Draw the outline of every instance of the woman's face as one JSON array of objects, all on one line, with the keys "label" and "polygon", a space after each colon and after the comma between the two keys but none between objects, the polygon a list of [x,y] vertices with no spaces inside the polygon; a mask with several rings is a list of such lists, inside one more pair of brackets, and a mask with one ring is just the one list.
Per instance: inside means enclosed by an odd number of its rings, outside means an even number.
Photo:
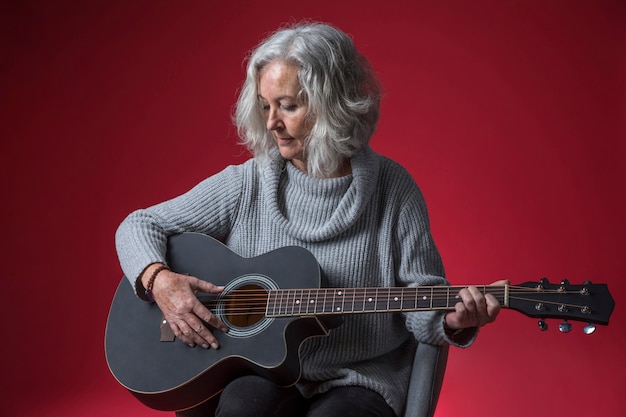
[{"label": "woman's face", "polygon": [[297,99],[297,95],[300,90],[300,86],[297,76],[299,67],[280,61],[273,61],[260,71],[259,86],[259,98],[265,117],[268,129],[272,132],[274,139],[283,158],[289,160],[301,171],[307,172],[307,164],[305,154],[305,140],[311,129],[310,121],[306,117],[308,108],[307,104]]}]

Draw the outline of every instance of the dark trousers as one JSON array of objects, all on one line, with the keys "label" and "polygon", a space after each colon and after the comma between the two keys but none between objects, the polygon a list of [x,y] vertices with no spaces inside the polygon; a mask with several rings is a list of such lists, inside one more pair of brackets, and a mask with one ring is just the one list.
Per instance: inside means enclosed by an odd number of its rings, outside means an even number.
[{"label": "dark trousers", "polygon": [[177,413],[177,417],[213,417],[213,412],[216,417],[368,417],[395,417],[394,412],[378,393],[362,387],[338,387],[308,399],[303,397],[295,387],[280,387],[263,378],[256,376],[245,376],[232,381],[223,391],[217,405],[209,403],[187,411]]}]

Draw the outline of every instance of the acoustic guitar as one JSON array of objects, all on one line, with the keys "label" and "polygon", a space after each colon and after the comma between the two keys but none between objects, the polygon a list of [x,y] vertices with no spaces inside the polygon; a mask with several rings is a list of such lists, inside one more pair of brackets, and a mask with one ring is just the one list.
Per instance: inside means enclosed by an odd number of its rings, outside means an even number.
[{"label": "acoustic guitar", "polygon": [[[105,348],[108,365],[115,378],[146,406],[163,411],[177,411],[191,408],[219,394],[226,384],[241,375],[258,374],[285,386],[295,384],[300,376],[299,346],[308,338],[328,335],[329,329],[340,324],[342,316],[349,314],[443,310],[453,310],[462,286],[431,286],[376,288],[328,288],[319,265],[312,253],[301,247],[286,247],[252,258],[242,258],[218,241],[203,234],[185,233],[170,238],[168,242],[168,264],[175,272],[188,274],[226,288],[220,295],[198,294],[199,299],[229,327],[228,333],[214,332],[220,344],[220,349],[193,349],[182,343],[173,343],[175,338],[157,305],[139,300],[128,280],[123,277],[114,297],[106,326]],[[559,328],[566,333],[571,327],[570,320],[587,322],[586,332],[591,333],[595,324],[607,325],[615,304],[605,284],[570,285],[567,281],[553,285],[544,279],[538,282],[527,282],[519,285],[479,286],[480,292],[493,294],[503,306],[539,320],[540,327],[545,328],[545,318],[565,319]]]}]

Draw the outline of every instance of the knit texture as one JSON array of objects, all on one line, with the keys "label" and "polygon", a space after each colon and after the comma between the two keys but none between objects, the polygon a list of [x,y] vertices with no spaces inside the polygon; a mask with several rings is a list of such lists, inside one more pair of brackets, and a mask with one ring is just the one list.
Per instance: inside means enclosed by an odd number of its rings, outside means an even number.
[{"label": "knit texture", "polygon": [[[276,153],[272,164],[260,170],[254,158],[238,166],[230,166],[199,184],[187,193],[158,205],[131,213],[120,226],[116,235],[117,250],[123,271],[132,284],[149,263],[164,262],[167,237],[184,232],[200,232],[220,239],[241,256],[251,257],[288,245],[301,246],[313,252],[332,287],[377,287],[431,285],[447,285],[440,256],[432,239],[426,207],[421,192],[407,171],[396,163],[366,148],[352,158],[352,174],[341,178],[323,179],[310,177],[285,161]],[[399,416],[404,405],[416,341],[434,344],[450,343],[443,330],[443,312],[416,312],[407,314],[391,313],[346,315],[344,322],[327,337],[309,339],[301,346],[302,377],[297,386],[306,397],[338,386],[358,385],[378,391]]]}]

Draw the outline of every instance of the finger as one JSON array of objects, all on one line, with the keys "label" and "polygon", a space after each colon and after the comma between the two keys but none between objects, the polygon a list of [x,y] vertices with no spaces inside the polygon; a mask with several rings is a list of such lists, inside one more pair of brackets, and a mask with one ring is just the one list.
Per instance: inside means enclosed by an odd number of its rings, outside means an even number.
[{"label": "finger", "polygon": [[197,302],[190,313],[186,316],[186,321],[196,334],[195,342],[206,348],[210,345],[212,347],[216,349],[219,347],[219,343],[211,331],[205,326],[208,324],[224,332],[228,332],[228,328],[220,318],[209,310],[201,303]]},{"label": "finger", "polygon": [[188,314],[184,320],[177,321],[177,325],[180,330],[180,340],[191,347],[198,345],[208,349],[210,346],[217,349],[219,345],[217,341],[212,334],[196,316],[192,314]]},{"label": "finger", "polygon": [[207,323],[216,328],[224,332],[228,332],[228,328],[222,320],[217,315],[213,313],[200,303],[198,303],[194,308],[192,312],[201,320],[205,323]]},{"label": "finger", "polygon": [[190,346],[190,347],[194,347],[195,343],[192,336],[193,333],[188,325],[183,321],[179,319],[176,323],[172,320],[168,320],[170,327],[174,333],[177,338],[182,342]]},{"label": "finger", "polygon": [[460,292],[466,311],[465,320],[463,323],[463,327],[479,327],[485,324],[489,319],[487,316],[487,303],[484,295],[476,286],[470,286]]},{"label": "finger", "polygon": [[453,313],[452,311],[448,313],[446,318],[447,324],[453,328],[462,328],[467,320],[467,311],[463,302],[460,301],[455,304]]},{"label": "finger", "polygon": [[209,282],[196,278],[195,277],[191,284],[193,289],[197,292],[203,292],[215,294],[221,293],[224,289],[224,286],[219,286]]},{"label": "finger", "polygon": [[476,309],[476,305],[475,296],[472,290],[473,287],[466,287],[458,293],[461,298],[467,314],[469,316],[475,315]]},{"label": "finger", "polygon": [[190,320],[193,324],[189,325],[194,331],[193,337],[194,343],[199,345],[206,349],[210,347],[217,349],[219,348],[219,342],[212,332],[205,326],[205,324],[196,317]]},{"label": "finger", "polygon": [[491,294],[487,294],[485,298],[487,305],[487,312],[488,322],[492,322],[495,320],[501,309],[501,305],[499,301]]},{"label": "finger", "polygon": [[470,294],[472,298],[475,310],[479,315],[483,310],[486,310],[486,302],[484,294],[475,286],[471,286],[467,289]]},{"label": "finger", "polygon": [[219,348],[219,343],[211,331],[209,331],[198,319],[198,324],[194,324],[194,342],[199,345],[206,349],[210,347],[217,349]]}]

